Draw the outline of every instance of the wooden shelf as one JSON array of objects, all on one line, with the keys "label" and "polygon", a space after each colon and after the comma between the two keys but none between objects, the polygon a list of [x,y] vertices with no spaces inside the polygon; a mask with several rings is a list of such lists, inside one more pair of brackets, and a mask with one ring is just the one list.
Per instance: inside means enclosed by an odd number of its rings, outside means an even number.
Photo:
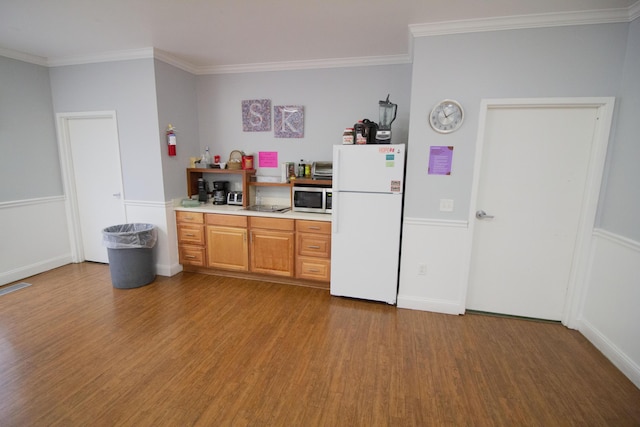
[{"label": "wooden shelf", "polygon": [[263,187],[289,187],[293,184],[289,183],[275,182],[263,182],[251,181],[247,184],[250,186]]},{"label": "wooden shelf", "polygon": [[[187,177],[187,191],[188,197],[198,193],[198,179],[203,177],[203,174],[216,174],[237,175],[241,176],[243,195],[248,195],[248,184],[252,176],[255,176],[255,169],[246,170],[240,169],[222,169],[188,168],[186,169]],[[248,197],[244,196],[243,199],[243,206],[248,207]]]},{"label": "wooden shelf", "polygon": [[291,182],[291,185],[308,185],[325,186],[329,186],[329,188],[332,184],[332,180],[331,179],[325,180],[327,179],[321,179],[301,178],[296,178],[295,180]]}]

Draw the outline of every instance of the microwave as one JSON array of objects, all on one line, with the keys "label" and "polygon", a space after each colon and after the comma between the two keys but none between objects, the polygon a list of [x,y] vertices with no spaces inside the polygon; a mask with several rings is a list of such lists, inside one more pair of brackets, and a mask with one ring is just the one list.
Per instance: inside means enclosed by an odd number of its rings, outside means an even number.
[{"label": "microwave", "polygon": [[332,201],[332,189],[323,187],[313,186],[293,186],[293,203],[292,210],[300,212],[325,213],[331,213]]}]

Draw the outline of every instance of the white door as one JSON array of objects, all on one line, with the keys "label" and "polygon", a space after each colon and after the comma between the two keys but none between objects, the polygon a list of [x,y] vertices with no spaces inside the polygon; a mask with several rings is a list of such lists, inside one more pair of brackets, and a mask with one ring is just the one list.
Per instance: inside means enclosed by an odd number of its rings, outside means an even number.
[{"label": "white door", "polygon": [[61,117],[61,126],[64,130],[62,142],[65,146],[68,197],[72,200],[74,223],[72,227],[75,232],[79,255],[79,261],[84,260],[108,263],[107,251],[102,242],[102,230],[109,226],[126,223],[125,211],[123,201],[123,191],[120,160],[119,144],[115,114],[88,114],[86,115]]},{"label": "white door", "polygon": [[482,142],[480,171],[477,177],[477,193],[473,223],[473,240],[466,305],[466,309],[553,320],[562,320],[567,291],[576,261],[575,255],[583,221],[590,169],[596,144],[599,110],[597,106],[551,106],[490,107],[486,111],[485,131]]}]

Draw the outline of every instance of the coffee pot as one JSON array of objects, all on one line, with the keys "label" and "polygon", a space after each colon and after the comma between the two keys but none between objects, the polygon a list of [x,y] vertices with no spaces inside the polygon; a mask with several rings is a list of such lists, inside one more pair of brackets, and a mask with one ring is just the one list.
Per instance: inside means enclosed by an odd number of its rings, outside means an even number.
[{"label": "coffee pot", "polygon": [[368,119],[363,119],[354,125],[355,144],[373,144],[377,142],[375,140],[378,127],[376,123]]},{"label": "coffee pot", "polygon": [[391,125],[396,118],[397,110],[397,105],[389,101],[389,93],[385,101],[379,101],[379,122],[375,137],[375,142],[379,144],[391,144]]}]

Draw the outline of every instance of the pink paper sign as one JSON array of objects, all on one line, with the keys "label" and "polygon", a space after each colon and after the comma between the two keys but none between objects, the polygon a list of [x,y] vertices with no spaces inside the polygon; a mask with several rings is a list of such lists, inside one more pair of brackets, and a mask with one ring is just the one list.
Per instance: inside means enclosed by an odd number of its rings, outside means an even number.
[{"label": "pink paper sign", "polygon": [[262,168],[278,168],[278,151],[273,151],[271,152],[258,152],[258,166]]}]

